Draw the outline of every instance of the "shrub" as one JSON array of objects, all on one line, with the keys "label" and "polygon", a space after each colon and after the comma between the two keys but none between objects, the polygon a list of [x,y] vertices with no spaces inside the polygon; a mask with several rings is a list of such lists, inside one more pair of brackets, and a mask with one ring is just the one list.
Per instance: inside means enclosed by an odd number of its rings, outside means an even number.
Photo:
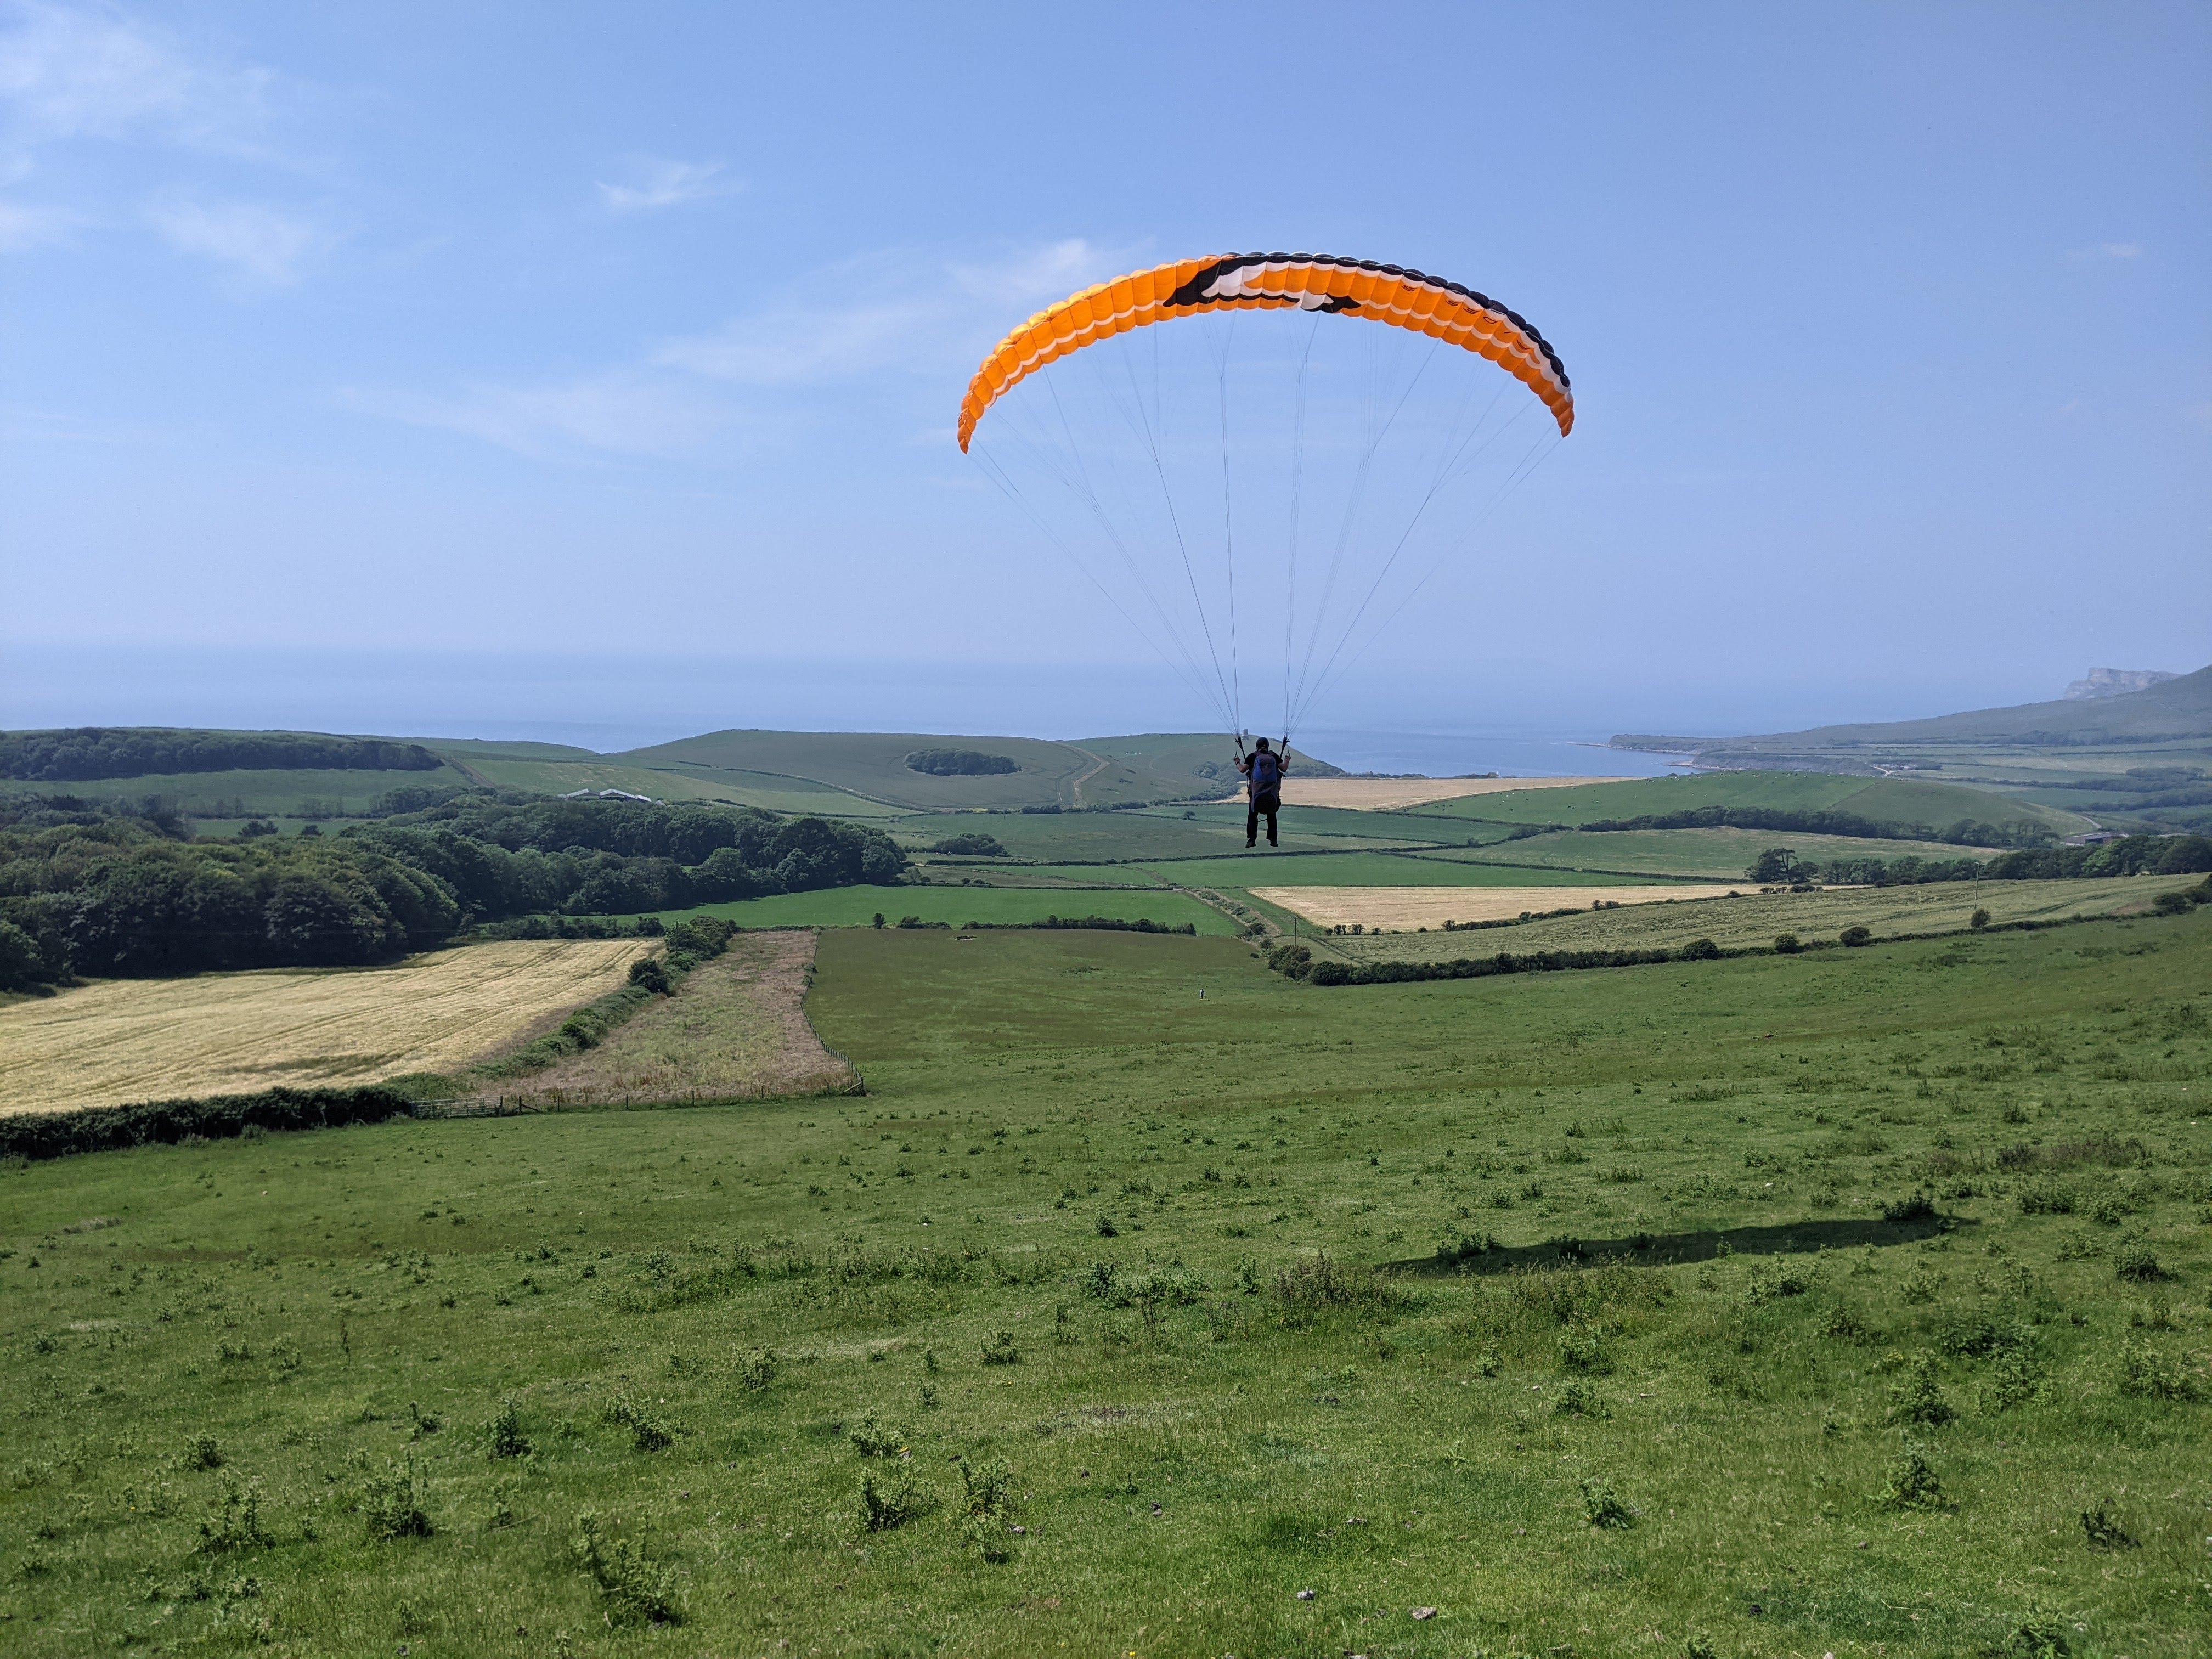
[{"label": "shrub", "polygon": [[270,1546],[274,1541],[263,1527],[259,1516],[259,1482],[242,1483],[226,1474],[222,1492],[213,1510],[199,1523],[197,1549],[203,1553],[215,1553]]},{"label": "shrub", "polygon": [[1972,914],[1969,920],[1969,927],[1977,931],[1982,930],[1989,926],[1991,920],[1990,911],[1984,908],[1978,908]]},{"label": "shrub", "polygon": [[2008,1659],[2067,1659],[2071,1652],[2068,1634],[2072,1621],[2065,1614],[2052,1611],[2033,1601],[2000,1646],[1983,1651]]},{"label": "shrub", "polygon": [[968,832],[945,838],[933,844],[928,850],[935,854],[959,856],[1001,858],[1008,856],[1006,850],[995,836],[978,832]]},{"label": "shrub", "polygon": [[1632,1526],[1638,1511],[1626,1504],[1602,1477],[1584,1477],[1579,1484],[1586,1520],[1590,1526],[1601,1528],[1624,1529]]},{"label": "shrub", "polygon": [[1553,1415],[1600,1419],[1609,1417],[1609,1412],[1603,1404],[1594,1384],[1584,1378],[1577,1377],[1570,1380],[1555,1400],[1553,1410]]},{"label": "shrub", "polygon": [[1776,936],[1773,944],[1774,951],[1779,954],[1793,954],[1801,951],[1802,946],[1798,935],[1790,933],[1784,933]]},{"label": "shrub", "polygon": [[2148,1340],[2122,1340],[2118,1360],[2118,1384],[2123,1393],[2139,1397],[2185,1402],[2198,1398],[2202,1390],[2197,1378],[2179,1361],[2162,1352]]},{"label": "shrub", "polygon": [[214,1436],[200,1435],[188,1438],[178,1460],[179,1468],[197,1471],[214,1470],[222,1467],[228,1460],[217,1439]]},{"label": "shrub", "polygon": [[1917,1190],[1908,1196],[1884,1204],[1881,1212],[1883,1221],[1894,1224],[1906,1224],[1933,1219],[1936,1213],[1933,1201],[1924,1191]]},{"label": "shrub", "polygon": [[652,1409],[618,1395],[608,1404],[604,1415],[609,1423],[628,1427],[632,1432],[635,1449],[641,1452],[658,1452],[672,1444],[680,1432],[676,1425],[655,1414]]},{"label": "shrub", "polygon": [[1604,1352],[1599,1332],[1589,1326],[1571,1327],[1560,1333],[1557,1340],[1561,1364],[1566,1370],[1590,1376],[1601,1375],[1612,1370]]},{"label": "shrub", "polygon": [[1118,1230],[1109,1216],[1102,1213],[1097,1218],[1096,1229],[1098,1237],[1110,1238],[1117,1237]]},{"label": "shrub", "polygon": [[983,1345],[981,1352],[981,1363],[987,1365],[1012,1365],[1021,1363],[1022,1356],[1012,1332],[1002,1329],[998,1331],[989,1341]]},{"label": "shrub", "polygon": [[415,1466],[411,1455],[404,1463],[387,1458],[382,1472],[372,1472],[364,1479],[358,1505],[371,1538],[381,1540],[430,1536],[435,1529],[427,1510],[427,1481]]},{"label": "shrub", "polygon": [[1817,1328],[1825,1336],[1855,1342],[1864,1341],[1871,1336],[1871,1331],[1848,1303],[1838,1295],[1823,1308],[1819,1316]]},{"label": "shrub", "polygon": [[571,1553],[580,1567],[594,1581],[612,1622],[642,1619],[656,1624],[681,1622],[682,1612],[674,1569],[648,1561],[639,1545],[629,1540],[605,1540],[597,1514],[586,1510],[577,1516],[577,1534],[571,1540]]},{"label": "shrub", "polygon": [[1930,1510],[1942,1506],[1943,1496],[1940,1480],[1920,1449],[1908,1442],[1885,1472],[1885,1486],[1874,1498],[1882,1507],[1895,1510]]},{"label": "shrub", "polygon": [[1954,1420],[1958,1414],[1941,1393],[1934,1356],[1924,1354],[1915,1357],[1905,1379],[1891,1387],[1890,1419],[1927,1427],[1938,1427]]},{"label": "shrub", "polygon": [[2101,1499],[2093,1510],[2083,1510],[2080,1518],[2087,1541],[2093,1548],[2123,1549],[2138,1547],[2139,1540],[2125,1531],[2120,1522],[2108,1513],[2109,1499]]},{"label": "shrub", "polygon": [[927,1492],[902,1469],[881,1475],[872,1470],[862,1474],[857,1493],[862,1526],[868,1531],[891,1531],[921,1516],[930,1505]]},{"label": "shrub", "polygon": [[969,776],[1010,774],[1019,770],[1019,763],[1011,757],[974,750],[946,748],[932,748],[911,752],[904,763],[911,769],[938,776]]},{"label": "shrub", "polygon": [[1370,1267],[1340,1266],[1323,1254],[1297,1262],[1279,1273],[1269,1287],[1270,1297],[1281,1310],[1286,1324],[1305,1324],[1322,1312],[1343,1312],[1359,1317],[1386,1318],[1394,1317],[1403,1297],[1385,1279]]},{"label": "shrub", "polygon": [[987,1561],[998,1562],[1007,1559],[1008,1516],[1011,1496],[1011,1474],[1003,1463],[994,1462],[975,1465],[963,1457],[957,1463],[962,1483],[963,1541],[976,1547]]},{"label": "shrub", "polygon": [[520,1401],[510,1395],[503,1398],[500,1407],[488,1427],[490,1455],[495,1457],[518,1457],[528,1455],[532,1448],[522,1431]]},{"label": "shrub", "polygon": [[1709,938],[1699,938],[1680,947],[1676,953],[1678,958],[1684,961],[1717,960],[1722,953],[1716,942]]},{"label": "shrub", "polygon": [[1852,948],[1870,945],[1874,938],[1871,930],[1865,926],[1856,925],[1844,928],[1839,934],[1839,943]]},{"label": "shrub", "polygon": [[764,1391],[773,1384],[777,1373],[777,1363],[774,1353],[765,1346],[750,1352],[740,1363],[738,1375],[741,1386],[748,1391],[757,1393]]},{"label": "shrub", "polygon": [[852,1426],[848,1435],[848,1441],[863,1458],[888,1458],[896,1456],[906,1444],[907,1435],[902,1427],[884,1421],[873,1410],[864,1413]]},{"label": "shrub", "polygon": [[629,982],[659,995],[671,994],[672,988],[665,965],[659,957],[645,957],[633,962],[629,971]]},{"label": "shrub", "polygon": [[2035,1399],[2044,1391],[2045,1382],[2041,1358],[2033,1348],[2023,1344],[2002,1350],[1996,1354],[1978,1390],[1978,1407],[1984,1415],[1996,1415]]},{"label": "shrub", "polygon": [[2116,1244],[2113,1255],[2116,1277],[2138,1282],[2160,1280],[2169,1276],[2158,1260],[2147,1237],[2138,1231],[2124,1236]]}]

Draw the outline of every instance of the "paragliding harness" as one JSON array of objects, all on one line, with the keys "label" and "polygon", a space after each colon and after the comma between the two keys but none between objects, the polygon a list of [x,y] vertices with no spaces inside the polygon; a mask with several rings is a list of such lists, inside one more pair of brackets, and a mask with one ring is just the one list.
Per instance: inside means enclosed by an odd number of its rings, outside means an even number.
[{"label": "paragliding harness", "polygon": [[1269,845],[1277,845],[1277,816],[1280,808],[1281,783],[1284,774],[1283,753],[1288,750],[1287,737],[1280,751],[1257,747],[1247,756],[1240,734],[1237,739],[1239,769],[1248,776],[1248,805],[1247,846],[1256,844],[1259,820],[1263,815],[1267,818]]}]

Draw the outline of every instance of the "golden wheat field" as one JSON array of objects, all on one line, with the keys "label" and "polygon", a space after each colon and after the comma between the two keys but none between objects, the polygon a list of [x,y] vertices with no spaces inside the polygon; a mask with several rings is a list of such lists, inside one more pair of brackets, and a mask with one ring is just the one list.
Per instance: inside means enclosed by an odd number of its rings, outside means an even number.
[{"label": "golden wheat field", "polygon": [[1629,905],[1716,897],[1744,889],[1744,883],[1729,885],[1653,884],[1596,887],[1256,887],[1250,890],[1261,901],[1296,913],[1321,927],[1358,925],[1368,929],[1441,928],[1447,920],[1459,922],[1508,920],[1527,912],[1542,914],[1567,906]]},{"label": "golden wheat field", "polygon": [[258,970],[172,980],[103,981],[0,1008],[0,1113],[66,1109],[296,1085],[367,1083],[409,1072],[451,1069],[509,1045],[624,981],[630,961],[656,946],[653,940],[498,942],[427,953],[389,968]]}]

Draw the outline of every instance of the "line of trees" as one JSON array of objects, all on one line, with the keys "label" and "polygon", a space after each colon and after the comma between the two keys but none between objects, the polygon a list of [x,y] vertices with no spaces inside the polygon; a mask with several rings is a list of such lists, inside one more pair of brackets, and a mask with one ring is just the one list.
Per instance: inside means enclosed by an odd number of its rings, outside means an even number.
[{"label": "line of trees", "polygon": [[146,728],[88,727],[0,733],[0,778],[40,782],[88,781],[243,769],[435,770],[444,763],[420,744],[311,733],[237,732]]},{"label": "line of trees", "polygon": [[438,944],[470,922],[552,913],[580,917],[642,913],[761,895],[896,880],[907,860],[883,831],[812,817],[786,818],[751,809],[653,807],[621,802],[546,802],[484,793],[333,836],[193,842],[179,819],[122,805],[36,798],[0,803],[0,989],[20,990],[79,975],[143,975],[245,967],[339,965],[377,962]]},{"label": "line of trees", "polygon": [[1729,827],[1801,834],[1820,834],[1866,839],[1894,839],[1990,847],[2033,847],[2053,842],[2058,838],[2045,825],[2017,820],[1996,825],[1964,818],[1943,829],[1923,823],[1900,823],[1874,820],[1843,811],[1730,806],[1708,806],[1621,819],[1600,819],[1577,826],[1589,832]]},{"label": "line of trees", "polygon": [[2212,839],[2200,835],[2167,836],[2136,835],[2097,846],[2041,848],[2013,851],[1986,861],[1976,859],[1929,860],[1910,854],[1888,860],[1858,854],[1821,861],[1799,859],[1793,848],[1765,848],[1745,872],[1749,880],[1764,884],[1824,882],[1832,884],[1899,885],[1968,880],[2059,879],[2145,874],[2179,874],[2212,872]]}]

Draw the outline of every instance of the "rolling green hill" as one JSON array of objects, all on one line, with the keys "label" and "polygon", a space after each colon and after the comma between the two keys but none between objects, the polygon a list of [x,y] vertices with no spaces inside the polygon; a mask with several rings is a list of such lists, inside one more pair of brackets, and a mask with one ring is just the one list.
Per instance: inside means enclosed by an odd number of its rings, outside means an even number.
[{"label": "rolling green hill", "polygon": [[1887,761],[1890,752],[1989,748],[2100,748],[2166,740],[2212,738],[2212,665],[2140,691],[2085,700],[2060,700],[1903,721],[1836,725],[1793,732],[1734,738],[1698,738],[1622,735],[1612,739],[1615,748],[1694,754],[1699,765],[1827,769],[1856,763],[1861,770],[1874,769],[1877,751]]},{"label": "rolling green hill", "polygon": [[[909,813],[1032,808],[1072,809],[1215,798],[1234,786],[1233,750],[1226,738],[1206,734],[1141,734],[1073,741],[918,733],[829,733],[728,730],[611,754],[549,743],[341,738],[313,733],[189,732],[156,728],[110,728],[69,748],[82,778],[44,776],[64,733],[0,732],[0,760],[18,754],[15,787],[109,798],[169,797],[189,816],[214,819],[323,811],[359,815],[389,789],[428,785],[510,787],[547,795],[612,788],[676,802],[720,802],[786,812],[880,820]],[[918,752],[947,748],[1012,761],[1011,771],[939,775],[907,763]],[[178,755],[225,756],[235,749],[250,763],[218,770],[167,763]],[[1297,763],[1307,775],[1335,775],[1339,768],[1301,754]],[[278,765],[287,748],[323,760],[313,767]],[[407,770],[370,764],[384,753],[404,755]],[[130,757],[159,757],[162,770],[135,771]],[[359,763],[333,767],[324,757],[357,753]]]},{"label": "rolling green hill", "polygon": [[1881,824],[1946,827],[1962,820],[2035,824],[2063,836],[2092,827],[2081,815],[1972,787],[1913,779],[1868,779],[1840,773],[1744,770],[1709,773],[1474,796],[1419,808],[1419,814],[1504,823],[1579,826],[1601,820],[1632,819],[1714,806],[1848,813]]}]

